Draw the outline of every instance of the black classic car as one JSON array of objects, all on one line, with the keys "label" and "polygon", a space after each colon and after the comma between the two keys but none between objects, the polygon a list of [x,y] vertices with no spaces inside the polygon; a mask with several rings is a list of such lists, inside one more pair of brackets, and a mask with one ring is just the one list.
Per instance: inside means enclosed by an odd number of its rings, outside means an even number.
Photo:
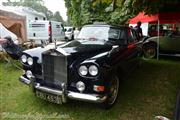
[{"label": "black classic car", "polygon": [[110,108],[115,102],[117,98],[118,94],[119,84],[119,80],[124,77],[139,64],[139,56],[141,55],[142,47],[142,43],[135,31],[129,27],[121,26],[114,26],[103,24],[93,24],[91,25],[87,25],[82,28],[76,40],[59,45],[54,45],[54,47],[40,47],[24,51],[21,57],[21,61],[23,65],[24,71],[24,75],[20,76],[20,81],[30,86],[30,87],[37,97],[39,97],[48,101],[60,104],[65,103],[68,99],[72,99],[91,102],[98,103],[105,108]]},{"label": "black classic car", "polygon": [[162,31],[159,37],[158,36],[154,36],[149,38],[145,40],[143,47],[143,50],[145,58],[155,58],[157,55],[158,49],[159,51],[159,55],[164,56],[171,56],[180,57],[180,33],[177,29],[177,31],[168,30],[164,31],[166,30]]}]

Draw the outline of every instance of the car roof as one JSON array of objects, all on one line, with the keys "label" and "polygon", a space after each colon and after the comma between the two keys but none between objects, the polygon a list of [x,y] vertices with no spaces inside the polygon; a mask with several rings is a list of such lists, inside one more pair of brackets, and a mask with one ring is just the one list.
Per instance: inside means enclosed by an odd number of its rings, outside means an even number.
[{"label": "car roof", "polygon": [[118,28],[123,28],[126,29],[131,27],[120,25],[121,26],[117,26],[106,24],[90,24],[88,25],[83,26],[86,27],[105,27]]}]

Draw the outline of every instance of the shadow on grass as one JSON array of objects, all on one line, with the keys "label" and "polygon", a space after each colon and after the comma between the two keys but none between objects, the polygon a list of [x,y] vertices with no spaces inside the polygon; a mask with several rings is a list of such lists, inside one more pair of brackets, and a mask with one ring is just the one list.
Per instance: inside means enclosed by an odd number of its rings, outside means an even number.
[{"label": "shadow on grass", "polygon": [[[112,109],[108,110],[103,110],[98,108],[96,104],[72,100],[65,104],[59,105],[47,102],[35,97],[33,93],[31,93],[29,89],[18,81],[17,80],[19,76],[17,76],[20,71],[14,71],[15,73],[10,72],[9,76],[16,75],[12,77],[8,77],[2,80],[6,81],[7,79],[11,81],[9,84],[15,84],[15,86],[10,89],[4,85],[0,84],[4,87],[3,94],[9,93],[9,95],[3,97],[2,101],[3,103],[2,112],[13,112],[21,114],[23,113],[26,114],[30,113],[32,114],[36,113],[40,113],[45,115],[55,113],[62,115],[67,115],[68,117],[64,119],[77,120],[112,120],[151,120],[157,115],[163,115],[171,118],[176,98],[176,94],[180,84],[180,67],[179,62],[175,61],[167,61],[162,60],[162,61],[151,60],[149,61],[143,61],[143,64],[141,68],[135,70],[126,80],[120,81],[120,88],[119,97],[116,104]],[[8,72],[5,69],[4,72]]]}]

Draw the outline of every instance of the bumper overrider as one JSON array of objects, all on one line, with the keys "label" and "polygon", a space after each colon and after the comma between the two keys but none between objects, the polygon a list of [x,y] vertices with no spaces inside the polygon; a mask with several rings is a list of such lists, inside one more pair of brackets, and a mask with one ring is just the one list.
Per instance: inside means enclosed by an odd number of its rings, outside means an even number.
[{"label": "bumper overrider", "polygon": [[66,103],[66,98],[78,100],[91,102],[96,103],[102,103],[106,100],[107,96],[95,94],[89,94],[79,93],[71,91],[66,90],[65,84],[64,86],[62,83],[62,90],[60,90],[49,88],[45,86],[42,86],[38,83],[34,83],[32,78],[32,80],[30,80],[28,79],[23,76],[22,75],[19,79],[21,82],[27,85],[28,85],[36,91],[37,90],[39,90],[43,92],[52,94],[62,96],[62,103]]}]

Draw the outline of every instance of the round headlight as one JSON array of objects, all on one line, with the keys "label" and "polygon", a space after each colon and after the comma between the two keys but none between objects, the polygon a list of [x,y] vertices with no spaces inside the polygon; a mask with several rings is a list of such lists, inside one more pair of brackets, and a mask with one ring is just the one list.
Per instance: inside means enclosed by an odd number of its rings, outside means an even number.
[{"label": "round headlight", "polygon": [[83,66],[80,66],[79,71],[80,75],[84,75],[83,76],[87,75],[88,71],[87,67],[85,65],[81,65]]},{"label": "round headlight", "polygon": [[90,75],[95,76],[98,74],[98,69],[95,65],[91,65],[89,68],[89,71]]},{"label": "round headlight", "polygon": [[29,65],[33,65],[33,58],[29,57],[27,60],[27,62]]},{"label": "round headlight", "polygon": [[26,55],[22,55],[21,57],[21,61],[24,63],[27,62],[27,56]]},{"label": "round headlight", "polygon": [[29,70],[26,71],[26,75],[29,79],[30,78],[33,76],[31,71]]}]

